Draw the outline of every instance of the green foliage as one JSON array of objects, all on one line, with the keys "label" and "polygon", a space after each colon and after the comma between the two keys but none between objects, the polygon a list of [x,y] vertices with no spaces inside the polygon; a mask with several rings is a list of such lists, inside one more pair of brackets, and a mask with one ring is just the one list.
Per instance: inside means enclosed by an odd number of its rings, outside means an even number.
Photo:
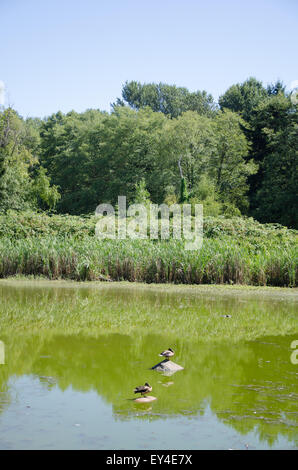
[{"label": "green foliage", "polygon": [[106,279],[152,282],[199,283],[235,283],[259,285],[295,286],[297,277],[297,232],[275,224],[263,225],[253,220],[236,217],[228,219],[224,217],[204,217],[204,236],[203,247],[199,252],[185,250],[183,240],[154,241],[148,240],[98,240],[95,236],[96,217],[85,218],[74,216],[69,216],[38,214],[30,212],[21,213],[11,212],[0,217],[0,278],[16,274],[33,275],[41,275],[54,279],[60,278],[81,280]]},{"label": "green foliage", "polygon": [[71,237],[63,238],[26,238],[13,241],[6,238],[0,239],[0,278],[17,274],[45,276],[51,279],[99,280],[105,279],[147,282],[190,284],[227,283],[282,286],[295,286],[297,277],[297,264],[295,264],[295,246],[282,242],[261,244],[257,246],[246,240],[234,240],[229,237],[206,239],[200,252],[185,250],[184,243],[177,240],[154,243],[144,240],[100,240],[89,237],[78,240]]},{"label": "green foliage", "polygon": [[45,208],[54,209],[61,196],[60,195],[56,186],[50,186],[50,181],[46,174],[46,170],[42,167],[40,167],[37,172],[37,175],[32,183],[31,191],[33,200],[36,207],[41,207]]},{"label": "green foliage", "polygon": [[149,206],[151,202],[150,199],[150,194],[148,190],[146,188],[146,183],[144,178],[142,178],[139,182],[135,184],[135,190],[134,203],[139,204],[145,204],[143,205]]},{"label": "green foliage", "polygon": [[266,98],[268,94],[267,90],[263,87],[262,83],[254,78],[255,77],[251,77],[241,84],[232,85],[219,99],[219,104],[222,109],[228,109],[234,112],[240,113],[244,120],[250,121],[250,117],[253,110],[260,102]]},{"label": "green foliage", "polygon": [[2,149],[0,147],[0,201],[3,197],[4,190],[3,185],[3,177],[5,173],[5,155]]},{"label": "green foliage", "polygon": [[224,203],[222,203],[221,211],[221,215],[222,214],[229,218],[234,217],[240,217],[241,215],[241,213],[239,209],[232,204],[228,202]]},{"label": "green foliage", "polygon": [[295,207],[297,196],[297,107],[292,104],[281,81],[265,87],[253,77],[243,83],[234,85],[219,99],[221,110],[216,109],[212,97],[205,92],[190,93],[187,89],[165,84],[126,82],[123,88],[122,99],[115,104],[111,113],[89,110],[83,113],[70,112],[66,114],[58,112],[42,120],[31,118],[24,120],[11,108],[0,111],[0,210],[54,209],[61,213],[84,214],[93,213],[98,204],[106,202],[116,205],[119,195],[126,195],[128,204],[138,199],[160,204],[165,201],[170,205],[176,202],[204,203],[204,214],[233,216],[242,214],[251,215],[264,222],[279,222],[293,228],[298,226]]},{"label": "green foliage", "polygon": [[168,121],[164,127],[161,137],[160,152],[163,164],[168,168],[169,184],[176,186],[177,190],[180,194],[181,180],[181,176],[186,179],[189,191],[191,192],[198,182],[202,175],[208,172],[208,168],[212,158],[213,152],[215,152],[215,138],[212,126],[212,119],[191,111],[188,111],[174,120]]},{"label": "green foliage", "polygon": [[165,188],[165,197],[163,202],[169,206],[173,205],[178,203],[178,199],[175,192],[175,187],[172,185],[170,185]]},{"label": "green foliage", "polygon": [[70,216],[55,214],[49,215],[43,211],[38,213],[31,210],[21,212],[9,210],[6,214],[0,215],[0,238],[6,237],[10,239],[19,239],[35,237],[59,237],[63,238],[69,236],[80,239],[87,236],[93,237],[95,233],[96,220],[95,216],[86,217],[80,216]]},{"label": "green foliage", "polygon": [[246,211],[248,206],[248,202],[246,194],[249,188],[247,183],[247,179],[249,175],[256,173],[257,167],[253,161],[248,159],[249,146],[241,127],[244,126],[244,121],[236,114],[228,110],[218,114],[213,123],[215,127],[216,143],[216,153],[213,158],[211,164],[210,173],[216,181],[216,189],[222,201],[227,202],[236,206],[242,211]]},{"label": "green foliage", "polygon": [[213,181],[205,175],[203,175],[199,182],[198,186],[193,189],[189,202],[192,204],[192,215],[195,215],[195,210],[194,208],[195,204],[203,204],[203,208],[204,216],[209,216],[216,217],[220,215],[223,215],[229,218],[232,217],[237,217],[241,216],[241,212],[233,203],[227,202],[221,202],[220,197],[216,190],[216,187]]},{"label": "green foliage", "polygon": [[278,132],[272,138],[272,153],[268,153],[264,160],[263,166],[265,174],[260,188],[256,196],[258,204],[255,212],[258,219],[262,221],[275,220],[285,225],[293,227],[298,227],[297,205],[298,195],[297,183],[298,179],[298,170],[297,166],[298,156],[297,146],[298,138],[298,123],[294,123],[286,129]]},{"label": "green foliage", "polygon": [[187,202],[188,200],[189,195],[188,194],[187,185],[186,181],[184,177],[181,178],[180,191],[180,203],[182,204]]},{"label": "green foliage", "polygon": [[145,178],[148,189],[156,197],[161,176],[157,169],[156,141],[158,140],[158,133],[162,127],[165,120],[164,116],[148,109],[137,112],[125,107],[117,107],[112,114],[96,112],[79,115],[72,113],[65,115],[60,114],[53,116],[44,123],[42,134],[42,163],[47,169],[53,183],[59,186],[61,194],[61,200],[56,208],[60,211],[77,214],[94,211],[97,205],[102,202],[110,202],[115,204],[119,195],[126,195],[129,202],[133,202],[135,191],[135,182]]},{"label": "green foliage", "polygon": [[288,97],[280,92],[269,97],[255,109],[251,122],[253,149],[253,159],[259,163],[260,169],[256,177],[251,179],[251,194],[252,212],[260,221],[267,222],[273,221],[297,228],[298,222],[296,206],[297,202],[297,153],[298,133],[297,106],[293,105]]},{"label": "green foliage", "polygon": [[189,200],[192,206],[192,215],[195,216],[195,204],[202,204],[204,216],[211,216],[215,217],[221,214],[222,205],[218,198],[216,191],[215,185],[212,180],[207,177],[206,175],[202,175],[197,186],[193,188]]},{"label": "green foliage", "polygon": [[41,163],[47,170],[52,182],[59,187],[61,198],[57,207],[60,212],[78,213],[94,211],[104,192],[104,182],[106,175],[104,171],[104,159],[98,159],[95,151],[98,141],[92,134],[95,126],[101,129],[101,124],[105,116],[102,112],[89,110],[81,114],[71,112],[65,115],[59,112],[49,117],[41,126]]},{"label": "green foliage", "polygon": [[195,111],[200,114],[210,115],[214,115],[215,105],[212,96],[205,91],[201,92],[199,91],[191,93],[185,88],[162,83],[156,84],[157,83],[141,84],[140,82],[132,81],[124,84],[122,91],[122,100],[118,98],[117,102],[112,106],[116,106],[128,104],[133,109],[137,110],[149,106],[155,112],[160,112],[173,118],[176,118],[183,113],[187,111]]},{"label": "green foliage", "polygon": [[[251,159],[258,166],[258,170],[251,173],[247,180],[249,187],[248,197],[250,202],[250,213],[263,222],[275,221],[293,227],[298,227],[297,211],[295,209],[295,200],[297,200],[297,191],[295,181],[297,177],[297,154],[295,150],[297,146],[297,109],[291,102],[285,91],[285,87],[282,82],[278,81],[265,87],[253,77],[243,83],[234,85],[218,100],[222,109],[227,108],[238,113],[247,121],[249,125],[242,125],[246,136],[251,145],[249,152]],[[242,211],[246,209],[239,206]]]},{"label": "green foliage", "polygon": [[[21,212],[12,210],[0,215],[0,238],[18,239],[32,237],[45,237],[49,236],[65,238],[69,235],[75,238],[95,237],[96,215],[84,216],[53,214],[50,215],[45,212],[34,212],[30,210]],[[297,231],[285,227],[279,224],[262,224],[252,218],[242,217],[237,217],[227,218],[223,215],[218,217],[211,217],[204,215],[204,237],[211,238],[225,236],[244,239],[248,238],[259,243],[266,242],[269,238],[276,241],[281,239],[290,243],[294,243],[297,239]]]},{"label": "green foliage", "polygon": [[[37,208],[40,200],[42,203],[41,208],[53,207],[59,198],[59,194],[56,187],[51,187],[49,178],[47,177],[43,168],[39,166],[38,157],[39,134],[36,121],[33,127],[32,121],[24,122],[13,109],[9,108],[0,113],[0,211],[4,212],[10,209],[19,210],[23,210],[31,208]],[[39,167],[38,170],[34,172],[35,167]]]}]

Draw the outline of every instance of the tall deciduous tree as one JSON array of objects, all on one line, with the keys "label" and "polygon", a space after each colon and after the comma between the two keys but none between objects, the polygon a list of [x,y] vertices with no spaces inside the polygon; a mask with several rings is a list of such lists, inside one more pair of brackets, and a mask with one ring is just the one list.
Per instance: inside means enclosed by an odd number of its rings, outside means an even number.
[{"label": "tall deciduous tree", "polygon": [[[44,174],[36,187],[35,174],[41,174],[43,171],[39,164],[38,158],[32,154],[28,141],[30,135],[30,131],[21,117],[11,108],[7,108],[0,113],[0,210],[5,211],[9,209],[19,210],[38,207],[37,196],[44,194],[43,201],[43,208],[53,207],[59,196],[57,188],[50,185],[50,179]],[[47,190],[47,197],[45,197],[45,187]]]},{"label": "tall deciduous tree", "polygon": [[291,227],[298,228],[297,209],[297,183],[298,175],[297,171],[298,159],[298,119],[297,106],[293,105],[290,99],[282,93],[278,93],[271,96],[256,109],[252,121],[252,131],[254,139],[254,159],[259,162],[260,170],[251,186],[251,195],[253,215],[263,222],[278,222]]},{"label": "tall deciduous tree", "polygon": [[219,99],[219,104],[222,109],[228,109],[235,112],[240,114],[242,118],[248,122],[250,121],[251,114],[254,108],[262,101],[268,96],[268,92],[264,87],[262,83],[253,77],[251,77],[244,82],[240,84],[239,83],[231,86]]},{"label": "tall deciduous tree", "polygon": [[62,197],[58,207],[62,212],[76,213],[93,212],[98,204],[102,202],[117,202],[118,195],[126,195],[132,202],[135,191],[135,184],[144,178],[150,193],[154,195],[157,191],[157,158],[155,152],[155,143],[159,130],[166,119],[161,113],[155,113],[149,109],[143,109],[138,112],[126,107],[115,107],[113,114],[88,112],[81,115],[73,113],[53,115],[44,123],[41,134],[42,140],[42,161],[52,179],[53,183],[59,185]]},{"label": "tall deciduous tree", "polygon": [[222,201],[226,201],[232,203],[242,211],[246,211],[248,207],[247,190],[248,192],[248,176],[257,172],[257,167],[253,160],[248,159],[248,154],[249,148],[247,140],[243,132],[244,122],[236,113],[227,110],[218,114],[213,121],[214,131],[216,142],[216,150],[210,162],[210,173],[213,177],[216,183],[217,190],[221,197]]},{"label": "tall deciduous tree", "polygon": [[184,178],[186,186],[192,193],[202,174],[205,174],[208,170],[209,163],[212,153],[215,149],[215,140],[212,125],[212,120],[205,116],[200,116],[197,112],[188,111],[180,116],[176,119],[168,121],[163,130],[162,146],[160,152],[162,156],[163,162],[167,167],[171,174],[169,175],[171,180],[166,183],[175,186],[178,192],[180,187],[181,179]]},{"label": "tall deciduous tree", "polygon": [[163,83],[155,83],[141,84],[140,82],[132,81],[124,84],[122,91],[122,99],[117,100],[116,105],[123,105],[127,104],[134,109],[138,110],[147,106],[156,112],[160,112],[173,118],[177,117],[188,110],[197,112],[206,115],[213,115],[215,110],[215,104],[212,96],[205,91],[190,92],[186,87],[177,87],[174,85],[170,85]]}]

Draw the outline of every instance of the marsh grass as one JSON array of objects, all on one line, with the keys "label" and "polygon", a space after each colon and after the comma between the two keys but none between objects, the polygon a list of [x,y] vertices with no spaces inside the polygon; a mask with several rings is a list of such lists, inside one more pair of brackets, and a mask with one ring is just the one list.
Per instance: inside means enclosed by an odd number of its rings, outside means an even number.
[{"label": "marsh grass", "polygon": [[197,284],[241,284],[261,286],[297,286],[297,231],[288,229],[277,224],[261,224],[250,218],[235,217],[231,219],[208,217],[204,218],[204,232],[203,247],[198,251],[185,251],[184,240],[100,240],[95,237],[95,225],[97,219],[93,216],[87,217],[55,215],[27,212],[21,213],[12,212],[0,216],[0,277],[4,278],[16,275],[43,276],[49,279],[68,279],[80,281],[105,280],[156,283]]},{"label": "marsh grass", "polygon": [[175,240],[153,242],[149,240],[99,240],[93,237],[86,237],[79,239],[72,237],[30,237],[17,240],[0,238],[0,277],[4,278],[15,275],[43,276],[49,279],[68,279],[80,281],[105,280],[156,283],[199,284],[239,284],[268,286],[296,286],[297,272],[297,251],[294,243],[280,242],[269,240],[257,247],[249,240],[235,240],[231,237],[227,237],[204,239],[203,246],[200,251],[185,251],[183,241]]}]

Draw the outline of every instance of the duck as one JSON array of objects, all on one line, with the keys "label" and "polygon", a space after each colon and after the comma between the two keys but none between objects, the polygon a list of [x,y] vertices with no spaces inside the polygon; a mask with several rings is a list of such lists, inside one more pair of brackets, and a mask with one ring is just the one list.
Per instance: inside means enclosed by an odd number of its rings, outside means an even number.
[{"label": "duck", "polygon": [[146,382],[145,385],[143,385],[139,386],[134,389],[134,393],[140,393],[142,396],[152,391],[152,386],[148,385],[150,384]]},{"label": "duck", "polygon": [[168,349],[160,353],[159,356],[162,356],[168,359],[173,356],[174,356],[175,353],[174,353],[173,349],[169,348]]}]

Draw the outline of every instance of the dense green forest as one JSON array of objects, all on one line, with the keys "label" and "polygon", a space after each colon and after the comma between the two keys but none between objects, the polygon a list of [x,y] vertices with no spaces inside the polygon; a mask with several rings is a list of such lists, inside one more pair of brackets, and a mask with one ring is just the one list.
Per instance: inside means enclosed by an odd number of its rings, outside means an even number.
[{"label": "dense green forest", "polygon": [[128,82],[124,84],[121,97],[112,105],[110,114],[93,108],[79,114],[73,110],[66,114],[59,112],[45,118],[23,118],[12,108],[0,108],[0,210],[2,214],[12,211],[36,210],[77,215],[94,213],[96,206],[103,202],[117,203],[117,195],[126,195],[129,203],[143,197],[155,203],[165,202],[170,204],[177,202],[203,203],[205,215],[230,217],[244,215],[251,216],[261,222],[274,222],[293,228],[298,228],[296,205],[297,197],[297,140],[298,134],[297,105],[293,104],[282,83],[278,82],[266,87],[253,77],[243,83],[233,85],[215,102],[212,96],[204,91],[191,92],[184,88],[163,84]]}]

